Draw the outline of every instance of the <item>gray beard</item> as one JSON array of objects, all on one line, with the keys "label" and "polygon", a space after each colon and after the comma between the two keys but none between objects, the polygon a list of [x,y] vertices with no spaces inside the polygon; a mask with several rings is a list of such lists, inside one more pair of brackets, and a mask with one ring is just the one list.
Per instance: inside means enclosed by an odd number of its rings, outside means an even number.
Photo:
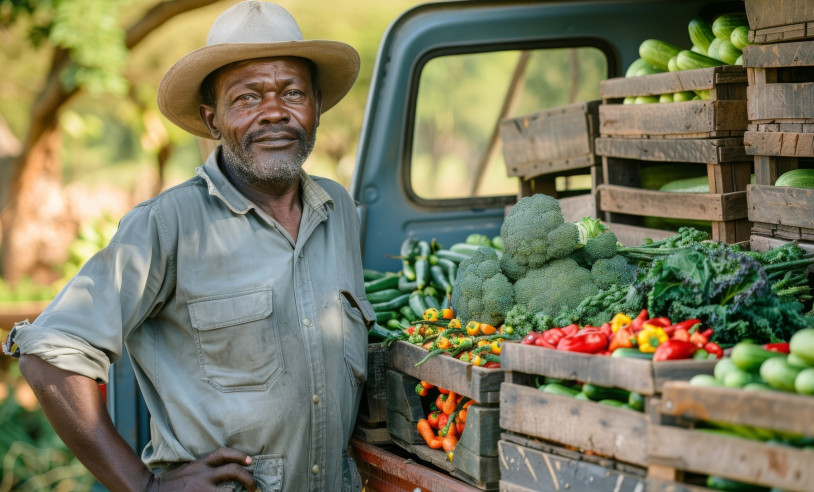
[{"label": "gray beard", "polygon": [[265,155],[261,158],[249,150],[253,139],[251,134],[246,134],[240,144],[231,140],[223,140],[221,144],[224,158],[238,178],[251,186],[260,186],[271,183],[278,185],[289,186],[297,181],[303,164],[313,149],[315,143],[316,131],[309,138],[304,131],[297,129],[298,150],[294,158],[290,160],[271,155]]}]

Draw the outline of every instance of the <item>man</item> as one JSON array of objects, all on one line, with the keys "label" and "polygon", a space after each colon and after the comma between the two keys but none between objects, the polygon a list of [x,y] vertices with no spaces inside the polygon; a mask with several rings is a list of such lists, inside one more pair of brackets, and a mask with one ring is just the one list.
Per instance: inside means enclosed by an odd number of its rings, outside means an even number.
[{"label": "man", "polygon": [[[320,115],[345,96],[358,75],[359,59],[355,49],[338,42],[304,40],[294,19],[281,7],[261,1],[246,1],[229,9],[214,22],[205,47],[186,55],[169,70],[159,86],[158,103],[167,118],[195,135],[222,140],[220,145],[192,179],[136,207],[124,217],[110,245],[90,260],[33,324],[21,322],[13,329],[5,349],[20,354],[20,367],[60,436],[89,470],[111,490],[223,490],[222,486],[252,490],[359,490],[362,484],[346,449],[366,374],[367,332],[375,314],[364,296],[357,209],[346,190],[334,181],[310,177],[300,168],[313,146]],[[120,357],[122,342],[127,348],[151,416],[151,440],[140,459],[115,432],[96,385],[106,380],[110,362]]]}]

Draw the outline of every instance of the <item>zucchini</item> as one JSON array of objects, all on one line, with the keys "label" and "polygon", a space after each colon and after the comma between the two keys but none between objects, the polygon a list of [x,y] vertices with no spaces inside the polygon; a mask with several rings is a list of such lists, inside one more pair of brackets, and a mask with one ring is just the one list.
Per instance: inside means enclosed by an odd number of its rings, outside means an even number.
[{"label": "zucchini", "polygon": [[437,285],[443,289],[445,293],[451,293],[453,288],[445,271],[443,267],[439,265],[431,265],[430,270],[432,279]]},{"label": "zucchini", "polygon": [[411,294],[407,293],[402,293],[401,295],[389,301],[380,303],[372,304],[374,311],[392,311],[397,310],[408,303]]},{"label": "zucchini", "polygon": [[738,342],[732,349],[730,357],[737,367],[742,370],[753,373],[757,373],[765,361],[769,359],[784,356],[784,354],[777,352],[767,350],[756,344],[749,342]]},{"label": "zucchini", "polygon": [[365,293],[370,293],[387,289],[397,288],[400,279],[402,276],[397,274],[387,273],[381,277],[364,282]]},{"label": "zucchini", "polygon": [[696,17],[690,21],[688,27],[689,37],[694,47],[696,47],[701,54],[706,55],[710,44],[715,38],[712,28],[711,23],[705,19],[700,17]]},{"label": "zucchini", "polygon": [[540,387],[540,390],[547,393],[557,394],[562,396],[575,397],[579,392],[579,391],[559,383],[549,383]]},{"label": "zucchini", "polygon": [[742,51],[744,47],[750,45],[748,37],[749,30],[748,26],[738,26],[731,32],[730,37],[730,41],[734,47]]},{"label": "zucchini", "polygon": [[394,311],[374,311],[376,322],[385,323],[389,321],[398,317],[398,313]]},{"label": "zucchini", "polygon": [[424,295],[424,302],[428,309],[433,308],[440,311],[441,310],[441,306],[437,299],[434,296],[430,295]]},{"label": "zucchini", "polygon": [[717,58],[729,65],[734,65],[738,58],[742,55],[742,51],[738,49],[728,40],[721,40],[718,47],[718,56]]},{"label": "zucchini", "polygon": [[412,310],[417,320],[424,320],[424,313],[427,309],[422,292],[418,290],[413,292],[408,294],[404,294],[408,297],[408,304]]},{"label": "zucchini", "polygon": [[[780,175],[775,182],[775,186],[802,188],[814,188],[814,169],[795,169],[786,172]],[[814,352],[812,352],[812,359],[814,359]],[[812,348],[814,348],[814,344],[812,344]]]},{"label": "zucchini", "polygon": [[398,289],[393,289],[385,289],[373,292],[366,293],[367,300],[372,304],[376,304],[385,303],[405,294]]},{"label": "zucchini", "polygon": [[764,381],[774,388],[784,391],[795,392],[795,379],[802,370],[798,367],[792,365],[787,362],[784,357],[777,357],[766,360],[760,367],[760,376]]},{"label": "zucchini", "polygon": [[584,383],[582,387],[582,392],[590,399],[596,401],[608,399],[617,400],[621,402],[628,402],[630,395],[630,391],[618,388],[604,387],[588,383]]},{"label": "zucchini", "polygon": [[398,279],[397,287],[400,291],[408,293],[413,291],[417,289],[417,281],[414,279],[410,280],[405,276],[401,275],[403,276],[399,276],[399,281]]},{"label": "zucchini", "polygon": [[748,27],[748,20],[745,13],[740,12],[724,13],[713,20],[711,27],[712,31],[717,38],[728,41],[733,30],[740,26],[744,26]]},{"label": "zucchini", "polygon": [[663,71],[667,71],[670,58],[675,56],[682,50],[678,46],[656,39],[647,39],[640,44],[639,49],[639,55],[650,65]]},{"label": "zucchini", "polygon": [[681,70],[689,70],[701,68],[707,68],[724,65],[723,61],[688,50],[683,50],[678,53],[676,62]]}]

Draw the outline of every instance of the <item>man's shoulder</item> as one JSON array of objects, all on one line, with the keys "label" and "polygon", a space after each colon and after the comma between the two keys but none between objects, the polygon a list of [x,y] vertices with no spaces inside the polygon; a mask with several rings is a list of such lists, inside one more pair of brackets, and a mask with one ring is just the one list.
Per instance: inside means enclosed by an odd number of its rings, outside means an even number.
[{"label": "man's shoulder", "polygon": [[173,186],[150,198],[142,202],[137,206],[146,206],[154,208],[172,207],[180,203],[188,203],[188,200],[193,200],[197,197],[205,197],[208,193],[207,184],[204,179],[199,176],[194,176],[183,182]]},{"label": "man's shoulder", "polygon": [[334,201],[341,200],[350,200],[350,195],[347,189],[343,185],[332,179],[324,177],[309,175],[310,178],[319,186],[329,194]]}]

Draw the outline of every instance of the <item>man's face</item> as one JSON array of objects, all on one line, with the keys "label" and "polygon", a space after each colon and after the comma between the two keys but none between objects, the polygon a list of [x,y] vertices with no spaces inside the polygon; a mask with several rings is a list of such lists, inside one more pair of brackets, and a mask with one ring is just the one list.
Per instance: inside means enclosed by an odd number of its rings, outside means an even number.
[{"label": "man's face", "polygon": [[200,112],[215,138],[220,137],[226,163],[241,179],[251,186],[261,186],[268,183],[290,185],[298,179],[301,166],[313,148],[320,115],[321,93],[313,91],[310,67],[305,60],[294,58],[268,58],[241,62],[224,67],[218,75],[215,83],[216,109],[203,105]]}]

